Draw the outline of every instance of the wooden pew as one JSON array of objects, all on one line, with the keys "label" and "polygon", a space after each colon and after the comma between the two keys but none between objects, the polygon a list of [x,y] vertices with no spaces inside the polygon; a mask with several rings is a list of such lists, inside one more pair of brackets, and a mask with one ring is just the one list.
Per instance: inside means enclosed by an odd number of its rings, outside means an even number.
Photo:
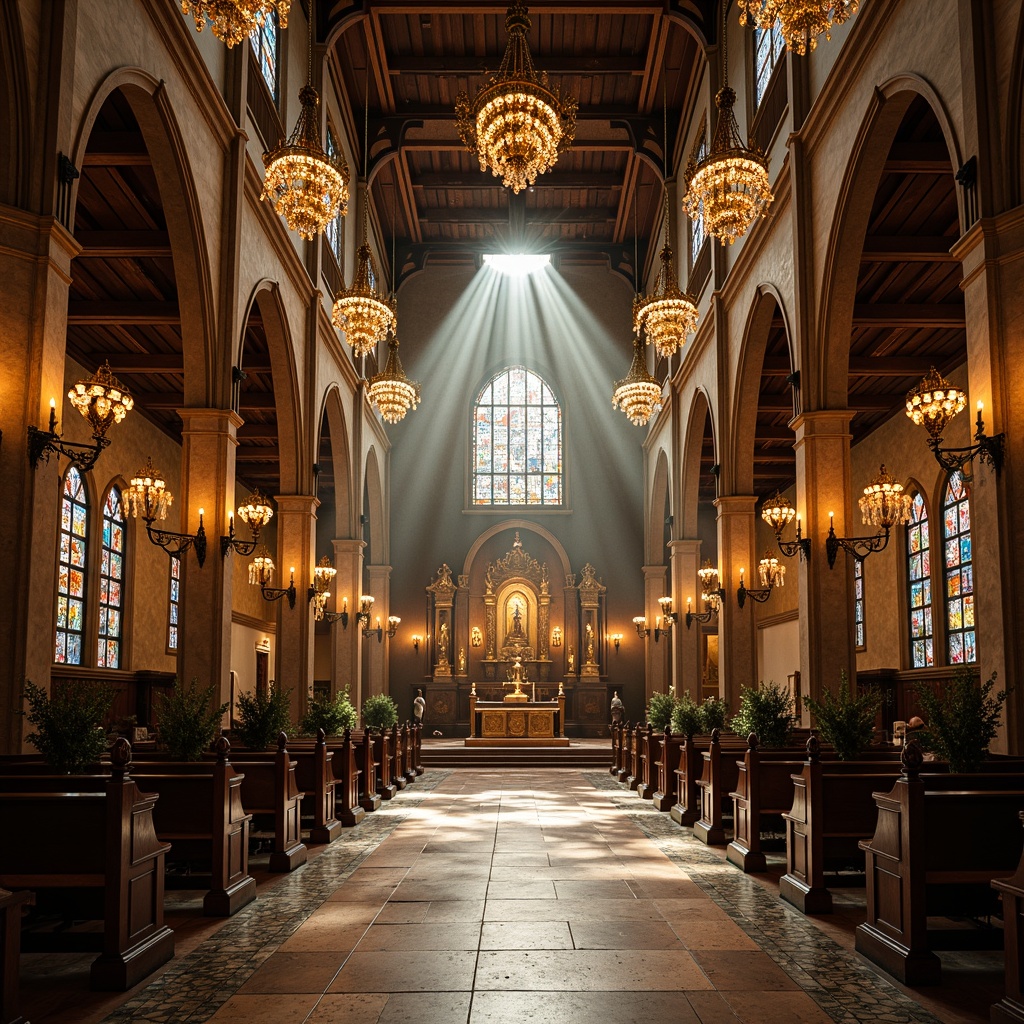
[{"label": "wooden pew", "polygon": [[374,760],[378,766],[378,776],[377,791],[383,800],[389,800],[394,798],[398,791],[399,787],[393,780],[393,773],[392,766],[393,756],[390,731],[381,731],[372,736]]},{"label": "wooden pew", "polygon": [[702,756],[697,737],[690,736],[685,738],[679,750],[679,763],[674,773],[676,780],[676,802],[670,809],[670,815],[674,821],[683,826],[692,826],[700,816],[700,803],[697,783],[702,771]]},{"label": "wooden pew", "polygon": [[662,741],[662,734],[656,734],[652,724],[648,723],[642,735],[640,774],[640,780],[637,786],[637,794],[643,799],[652,799],[658,783],[658,772],[657,767]]},{"label": "wooden pew", "polygon": [[345,729],[340,743],[335,743],[333,749],[332,770],[334,775],[335,813],[343,827],[353,827],[364,819],[366,811],[360,803],[360,787],[361,771],[356,762],[357,747],[352,738],[350,729]]},{"label": "wooden pew", "polygon": [[306,863],[308,852],[301,838],[301,805],[303,794],[298,787],[296,776],[297,762],[292,760],[287,749],[287,735],[282,731],[278,738],[278,749],[272,760],[245,753],[236,758],[235,767],[243,771],[242,803],[248,813],[273,817],[274,827],[274,843],[269,865],[272,872],[289,872]]},{"label": "wooden pew", "polygon": [[367,730],[363,730],[354,740],[356,747],[356,762],[359,767],[360,793],[359,798],[360,804],[365,811],[370,812],[376,811],[381,805],[381,796],[379,792],[378,779],[380,765],[375,755],[375,745],[373,735]]},{"label": "wooden pew", "polygon": [[417,776],[422,776],[425,769],[421,762],[422,740],[422,723],[416,722],[412,725],[413,737],[413,767]]},{"label": "wooden pew", "polygon": [[154,827],[160,840],[171,844],[168,862],[210,864],[209,880],[203,875],[171,876],[176,882],[185,879],[190,886],[210,884],[203,901],[205,916],[229,917],[256,898],[256,883],[248,869],[249,832],[252,815],[246,812],[242,803],[242,777],[229,762],[230,743],[222,735],[215,743],[216,761],[191,763],[147,761],[136,765],[134,777],[146,790],[157,793],[160,798],[153,812]]},{"label": "wooden pew", "polygon": [[414,766],[414,729],[407,720],[401,728],[402,750],[402,765],[403,773],[409,785],[413,784],[418,776]]},{"label": "wooden pew", "polygon": [[658,811],[669,812],[676,801],[676,771],[680,758],[680,748],[684,738],[673,735],[670,728],[666,728],[660,744],[660,750],[656,764],[657,772],[657,788],[652,797],[653,804]]},{"label": "wooden pew", "polygon": [[1020,862],[1024,838],[1019,822],[1019,810],[1024,804],[1021,775],[921,775],[922,755],[917,741],[909,742],[903,752],[903,773],[890,792],[874,793],[878,816],[874,837],[860,844],[866,858],[867,920],[856,929],[855,948],[906,985],[939,984],[942,965],[930,948],[962,948],[965,940],[1001,938],[1002,932],[956,931],[960,941],[952,945],[953,932],[928,932],[928,914],[986,915],[993,909],[992,880],[1012,873]]},{"label": "wooden pew", "polygon": [[611,744],[611,759],[609,771],[612,776],[617,776],[621,763],[623,724],[618,721],[613,721],[610,728]]},{"label": "wooden pew", "polygon": [[621,755],[619,767],[615,777],[619,783],[625,783],[629,777],[632,758],[632,750],[634,731],[628,722],[623,725],[623,732],[621,750]]},{"label": "wooden pew", "polygon": [[12,892],[0,887],[0,973],[0,1024],[28,1024],[20,1012],[20,937],[23,906],[34,902],[33,894],[28,891]]},{"label": "wooden pew", "polygon": [[[1021,987],[1024,980],[1024,855],[1012,877],[992,880],[991,886],[1001,895],[1004,938],[1005,994],[1002,1000],[992,1006],[990,1010],[991,1024],[1020,1024],[1024,1019],[1024,992]],[[1024,822],[1024,810],[1017,815]]]},{"label": "wooden pew", "polygon": [[[163,921],[164,869],[168,845],[156,839],[152,813],[158,797],[140,792],[130,775],[131,747],[122,737],[111,748],[112,768],[109,776],[35,776],[30,779],[6,776],[0,794],[0,819],[8,838],[0,848],[0,887],[33,890],[40,901],[45,896],[71,900],[103,920],[102,951],[91,967],[91,987],[103,991],[126,991],[174,956],[174,935]],[[55,828],[64,841],[38,843],[39,836],[53,836]],[[32,789],[18,790],[21,783],[31,781]]]},{"label": "wooden pew", "polygon": [[390,732],[391,768],[391,782],[396,787],[396,791],[401,791],[408,785],[410,780],[406,777],[404,769],[404,761],[403,736],[396,721]]},{"label": "wooden pew", "polygon": [[702,753],[702,774],[696,783],[699,800],[700,815],[693,825],[693,836],[708,845],[725,845],[723,807],[729,793],[735,789],[738,777],[737,755],[743,748],[735,745],[735,738],[730,738],[723,749],[720,730],[716,729],[712,731],[708,749]]},{"label": "wooden pew", "polygon": [[625,782],[630,790],[636,790],[642,781],[642,773],[644,741],[644,726],[637,722],[632,734],[629,753],[628,774]]}]

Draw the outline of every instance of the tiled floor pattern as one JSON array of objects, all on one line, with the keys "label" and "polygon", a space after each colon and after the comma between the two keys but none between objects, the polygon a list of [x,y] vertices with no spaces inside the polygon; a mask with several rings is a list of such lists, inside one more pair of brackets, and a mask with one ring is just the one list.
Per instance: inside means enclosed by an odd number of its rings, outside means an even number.
[{"label": "tiled floor pattern", "polygon": [[818,1022],[934,1022],[939,1020],[862,964],[773,896],[603,774],[553,770],[539,774],[461,770],[452,773],[428,772],[417,784],[254,904],[106,1019],[113,1024],[412,1024],[555,1024],[679,1022],[683,1024],[814,1024]]}]

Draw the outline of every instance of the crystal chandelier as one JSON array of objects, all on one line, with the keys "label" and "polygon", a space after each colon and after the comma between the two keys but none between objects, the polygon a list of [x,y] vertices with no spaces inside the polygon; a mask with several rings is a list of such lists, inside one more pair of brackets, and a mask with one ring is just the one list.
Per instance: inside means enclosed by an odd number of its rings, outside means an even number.
[{"label": "crystal chandelier", "polygon": [[948,422],[966,407],[966,396],[964,392],[942,377],[936,368],[932,367],[928,375],[923,378],[919,384],[908,392],[906,399],[906,412],[916,426],[924,425],[931,438],[941,440],[942,434]]},{"label": "crystal chandelier", "polygon": [[378,408],[383,419],[387,422],[393,424],[401,421],[410,410],[416,409],[420,400],[420,387],[418,383],[409,380],[402,367],[398,352],[398,337],[393,334],[388,343],[388,355],[383,371],[369,378],[368,396],[371,402]]},{"label": "crystal chandelier", "polygon": [[719,111],[716,128],[708,156],[700,163],[689,162],[685,174],[687,190],[682,202],[684,209],[693,221],[702,217],[708,232],[731,244],[739,237],[743,236],[757,216],[765,216],[773,199],[768,172],[768,157],[753,145],[743,145],[733,110],[737,94],[728,85],[728,64],[724,9],[723,5],[722,47],[723,53],[723,86],[714,98]]},{"label": "crystal chandelier", "polygon": [[895,526],[909,521],[912,502],[911,496],[904,493],[904,488],[891,474],[887,473],[883,464],[880,469],[879,475],[869,483],[858,503],[863,523],[875,526],[888,532]]},{"label": "crystal chandelier", "polygon": [[740,25],[746,25],[749,18],[757,27],[769,32],[778,20],[788,49],[802,55],[816,48],[817,37],[822,34],[830,40],[830,31],[833,25],[841,25],[858,10],[859,0],[738,0],[740,9]]},{"label": "crystal chandelier", "polygon": [[104,438],[111,424],[121,422],[134,405],[134,400],[113,374],[107,361],[91,377],[78,382],[68,391],[68,397],[72,404],[90,424],[95,438]]},{"label": "crystal chandelier", "polygon": [[644,355],[643,343],[638,336],[633,342],[634,353],[629,372],[625,378],[615,382],[612,404],[613,408],[621,408],[633,425],[646,425],[654,414],[660,410],[662,402],[662,387],[658,380],[648,371]]},{"label": "crystal chandelier", "polygon": [[466,93],[461,93],[456,100],[457,131],[466,147],[477,154],[481,171],[489,169],[516,193],[533,184],[537,176],[553,167],[559,155],[570,148],[575,136],[577,100],[569,97],[562,99],[557,91],[549,88],[546,73],[540,74],[535,70],[526,37],[531,27],[527,6],[519,1],[508,6],[506,18],[508,41],[501,66],[471,103]]},{"label": "crystal chandelier", "polygon": [[784,579],[787,568],[770,552],[766,552],[764,557],[758,563],[760,581],[763,588],[775,588],[784,586]]},{"label": "crystal chandelier", "polygon": [[337,571],[332,565],[329,557],[324,555],[314,569],[314,579],[310,594],[313,604],[315,621],[324,621],[327,605],[331,592],[331,587]]},{"label": "crystal chandelier", "polygon": [[168,490],[160,472],[154,466],[150,457],[145,465],[131,480],[127,495],[127,504],[129,512],[135,518],[141,517],[148,523],[158,520],[165,520],[173,499],[172,494]]},{"label": "crystal chandelier", "polygon": [[284,218],[290,228],[307,240],[323,230],[340,213],[347,214],[349,169],[343,157],[329,157],[322,146],[318,113],[319,95],[312,85],[312,48],[315,5],[311,3],[309,21],[309,35],[307,83],[299,92],[301,110],[293,132],[272,151],[262,154],[266,171],[261,200],[270,198],[278,214]]},{"label": "crystal chandelier", "polygon": [[248,572],[248,578],[250,585],[260,586],[261,588],[269,586],[272,582],[275,565],[265,545],[249,565]]},{"label": "crystal chandelier", "polygon": [[207,21],[210,20],[212,33],[222,40],[229,48],[247,38],[276,10],[280,28],[286,28],[291,0],[182,0],[181,6],[183,14],[194,17],[197,32],[201,32]]}]

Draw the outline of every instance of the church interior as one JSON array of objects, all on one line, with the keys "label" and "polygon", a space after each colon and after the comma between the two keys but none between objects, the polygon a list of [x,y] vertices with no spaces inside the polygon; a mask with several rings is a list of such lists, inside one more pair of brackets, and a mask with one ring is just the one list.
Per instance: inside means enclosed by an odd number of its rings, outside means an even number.
[{"label": "church interior", "polygon": [[[0,812],[10,824],[0,857],[2,1024],[83,1022],[498,1022],[523,1020],[985,1021],[1024,1021],[1020,919],[1024,741],[1024,473],[1024,117],[1024,9],[1018,0],[446,0],[0,0],[0,480],[15,522],[0,533],[0,558],[14,582],[0,596]],[[98,826],[82,803],[45,814],[39,796],[137,799],[128,817],[195,800],[171,789],[139,811],[162,771],[160,712],[189,681],[208,695],[226,744],[203,755],[227,817],[211,868],[234,880],[194,905],[158,875],[191,828],[149,830],[122,857],[122,929],[153,927],[132,949],[55,961],[18,934],[45,906],[32,858]],[[999,705],[985,732],[984,799],[949,804],[936,867],[881,850],[883,803],[852,850],[861,882],[831,894],[811,878],[823,848],[804,846],[792,786],[818,770],[819,708],[849,691],[872,696],[875,789],[952,801],[908,738],[920,722],[925,740],[961,684]],[[777,692],[790,703],[792,740],[773,826],[759,831],[752,772],[775,757],[723,719],[720,732],[648,724],[659,700],[739,711],[751,692]],[[81,790],[45,789],[30,707],[101,688],[110,697],[102,725],[117,740]],[[951,955],[910,912],[911,894],[985,873],[985,905],[949,917],[998,934],[999,949]],[[339,705],[395,712],[374,737],[370,716],[319,742],[310,716]],[[281,705],[263,752],[238,739],[250,707]],[[1007,865],[952,869],[953,851],[1016,847]],[[88,885],[116,904],[110,848]],[[157,874],[130,874],[145,848]],[[269,840],[254,841],[261,812],[270,813]],[[245,795],[266,775],[269,796]]]}]

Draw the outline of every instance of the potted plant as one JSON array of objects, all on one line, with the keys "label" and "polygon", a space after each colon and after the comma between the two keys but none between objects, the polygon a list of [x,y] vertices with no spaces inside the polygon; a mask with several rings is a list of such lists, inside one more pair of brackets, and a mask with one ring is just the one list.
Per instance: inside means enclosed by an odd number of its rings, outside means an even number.
[{"label": "potted plant", "polygon": [[659,732],[664,732],[665,727],[671,725],[673,712],[676,704],[676,699],[672,693],[663,693],[655,692],[650,697],[647,709],[647,721]]},{"label": "potted plant", "polygon": [[398,720],[398,708],[393,699],[387,694],[377,694],[367,698],[363,705],[362,716],[364,728],[368,730],[376,730],[382,732],[394,726]]},{"label": "potted plant", "polygon": [[700,707],[690,696],[688,692],[684,692],[682,696],[677,700],[672,713],[671,723],[672,733],[683,736],[688,740],[702,729],[701,722]]},{"label": "potted plant", "polygon": [[64,685],[49,695],[45,689],[26,680],[23,696],[29,708],[20,712],[36,730],[25,737],[40,753],[45,761],[58,772],[69,774],[82,774],[99,761],[106,748],[105,721],[111,710],[116,693],[113,687],[105,684],[73,683]]},{"label": "potted plant", "polygon": [[715,729],[724,729],[729,710],[727,703],[714,696],[708,698],[698,706],[699,726],[699,731],[704,734],[709,734]]},{"label": "potted plant", "polygon": [[987,756],[989,743],[996,736],[1007,691],[992,693],[996,680],[996,672],[983,682],[978,682],[970,669],[963,668],[956,671],[952,682],[946,686],[940,696],[923,684],[916,687],[917,696],[926,720],[926,726],[920,736],[923,745],[934,752],[938,760],[947,761],[950,773],[965,773],[977,771]]},{"label": "potted plant", "polygon": [[242,693],[236,699],[237,719],[233,729],[244,746],[254,750],[265,750],[275,746],[280,732],[285,731],[291,723],[290,706],[290,690],[285,690],[274,682],[266,692]]},{"label": "potted plant", "polygon": [[172,759],[185,761],[198,761],[218,733],[223,717],[229,706],[228,702],[216,706],[216,687],[212,684],[200,690],[195,677],[187,689],[183,688],[177,678],[171,692],[160,698],[157,705],[160,745],[168,750]]},{"label": "potted plant", "polygon": [[323,729],[326,736],[335,736],[343,734],[346,729],[355,729],[358,718],[357,713],[350,700],[348,688],[343,693],[337,694],[334,699],[317,700],[313,697],[308,701],[307,708],[299,724],[300,735],[309,736],[315,735],[319,729]]},{"label": "potted plant", "polygon": [[741,692],[740,708],[729,724],[732,730],[741,736],[746,736],[752,732],[757,735],[761,748],[777,748],[786,746],[795,722],[794,707],[792,696],[786,688],[770,682],[755,688],[744,688]]},{"label": "potted plant", "polygon": [[804,696],[804,703],[814,716],[822,738],[833,746],[840,760],[853,760],[870,745],[875,733],[877,714],[881,705],[881,696],[875,688],[857,696],[851,692],[847,675],[844,669],[841,673],[840,687],[837,694],[825,690],[820,701]]}]

